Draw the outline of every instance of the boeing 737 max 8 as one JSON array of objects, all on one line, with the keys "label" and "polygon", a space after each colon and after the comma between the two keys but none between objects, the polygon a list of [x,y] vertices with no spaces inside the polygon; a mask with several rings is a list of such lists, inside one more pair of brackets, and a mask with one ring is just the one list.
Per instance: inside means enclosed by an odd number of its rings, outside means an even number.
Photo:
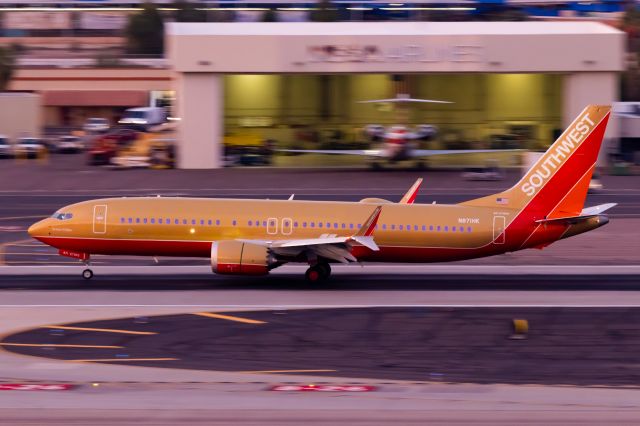
[{"label": "boeing 737 max 8", "polygon": [[[372,198],[356,202],[346,202],[145,197],[99,199],[70,205],[30,227],[29,232],[33,237],[58,249],[61,254],[88,262],[91,254],[118,255],[209,257],[213,272],[221,274],[252,275],[267,274],[270,270],[286,263],[297,262],[310,264],[305,277],[311,281],[326,279],[331,272],[330,263],[371,262],[442,262],[483,257],[530,248],[542,248],[558,240],[598,228],[609,222],[603,212],[615,204],[584,208],[589,182],[593,173],[610,112],[610,106],[589,105],[574,121],[560,137],[515,186],[503,192],[453,205],[413,203],[420,181],[416,183],[399,203]],[[94,274],[86,268],[82,275],[88,279]]]}]

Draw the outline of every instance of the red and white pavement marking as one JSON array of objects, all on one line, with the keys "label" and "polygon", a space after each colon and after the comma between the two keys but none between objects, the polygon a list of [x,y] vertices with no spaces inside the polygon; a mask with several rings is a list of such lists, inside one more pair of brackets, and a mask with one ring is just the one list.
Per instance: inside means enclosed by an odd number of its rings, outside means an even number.
[{"label": "red and white pavement marking", "polygon": [[7,391],[11,390],[20,391],[61,391],[68,390],[72,389],[74,385],[70,384],[39,384],[17,383],[0,383],[0,391]]},{"label": "red and white pavement marking", "polygon": [[376,386],[360,385],[315,385],[312,384],[308,385],[278,385],[270,387],[268,390],[273,391],[298,391],[336,392],[368,392],[377,390]]}]

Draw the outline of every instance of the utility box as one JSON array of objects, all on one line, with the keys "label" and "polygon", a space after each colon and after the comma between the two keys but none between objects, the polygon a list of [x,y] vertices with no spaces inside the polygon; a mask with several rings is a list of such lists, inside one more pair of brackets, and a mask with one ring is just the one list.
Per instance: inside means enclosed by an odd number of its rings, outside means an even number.
[{"label": "utility box", "polygon": [[4,135],[13,141],[21,137],[41,137],[42,127],[42,118],[41,97],[39,94],[22,92],[0,92],[0,124],[0,135]]}]

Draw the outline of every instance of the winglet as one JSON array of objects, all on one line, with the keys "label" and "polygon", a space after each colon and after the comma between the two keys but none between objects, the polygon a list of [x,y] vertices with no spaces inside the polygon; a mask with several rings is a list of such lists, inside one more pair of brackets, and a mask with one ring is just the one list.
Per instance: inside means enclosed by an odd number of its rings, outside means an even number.
[{"label": "winglet", "polygon": [[423,181],[423,178],[418,178],[414,184],[411,187],[405,194],[399,202],[399,204],[413,204],[417,196],[418,191]]},{"label": "winglet", "polygon": [[381,213],[382,206],[377,206],[371,215],[366,221],[363,225],[354,236],[355,237],[359,236],[362,237],[367,237],[371,236],[377,224],[378,219]]}]

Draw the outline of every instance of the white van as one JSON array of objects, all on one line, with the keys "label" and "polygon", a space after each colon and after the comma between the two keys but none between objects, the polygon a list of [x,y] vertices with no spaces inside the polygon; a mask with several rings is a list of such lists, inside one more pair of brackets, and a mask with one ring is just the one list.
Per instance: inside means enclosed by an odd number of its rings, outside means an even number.
[{"label": "white van", "polygon": [[122,119],[119,120],[119,124],[129,124],[138,125],[146,127],[160,124],[165,122],[167,118],[166,111],[164,108],[158,107],[140,107],[138,108],[132,108],[125,110]]}]

